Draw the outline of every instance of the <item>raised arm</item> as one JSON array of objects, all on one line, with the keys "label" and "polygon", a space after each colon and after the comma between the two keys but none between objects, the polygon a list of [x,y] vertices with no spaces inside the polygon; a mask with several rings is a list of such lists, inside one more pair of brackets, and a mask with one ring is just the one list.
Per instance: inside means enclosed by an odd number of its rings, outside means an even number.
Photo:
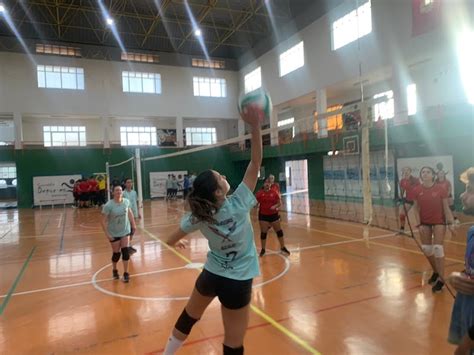
[{"label": "raised arm", "polygon": [[171,246],[182,249],[186,247],[186,242],[180,240],[185,237],[187,234],[179,228],[177,228],[174,232],[169,235],[165,236],[167,237],[162,238],[162,241]]},{"label": "raised arm", "polygon": [[262,153],[263,149],[262,146],[261,125],[260,116],[261,112],[257,109],[255,107],[249,106],[244,114],[242,112],[242,117],[251,127],[251,159],[244,176],[243,181],[252,192],[255,189],[257,181],[259,171],[261,166],[262,158]]}]

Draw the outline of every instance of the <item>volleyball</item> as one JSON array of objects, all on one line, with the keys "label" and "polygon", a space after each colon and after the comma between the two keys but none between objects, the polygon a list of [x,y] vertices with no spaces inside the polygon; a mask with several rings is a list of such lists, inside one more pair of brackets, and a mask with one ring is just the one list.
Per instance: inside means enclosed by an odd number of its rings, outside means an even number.
[{"label": "volleyball", "polygon": [[272,102],[269,94],[263,89],[258,89],[246,94],[241,94],[239,98],[238,105],[238,109],[240,114],[245,113],[248,106],[252,105],[258,109],[262,113],[258,115],[261,121],[269,119],[272,111]]}]

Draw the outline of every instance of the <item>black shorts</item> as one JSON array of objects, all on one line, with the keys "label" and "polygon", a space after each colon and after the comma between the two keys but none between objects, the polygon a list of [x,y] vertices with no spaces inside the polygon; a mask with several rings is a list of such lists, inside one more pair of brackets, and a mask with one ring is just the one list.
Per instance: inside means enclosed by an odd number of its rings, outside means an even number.
[{"label": "black shorts", "polygon": [[119,241],[123,238],[127,237],[128,235],[121,237],[115,237],[111,240],[109,241],[112,243]]},{"label": "black shorts", "polygon": [[259,221],[265,221],[271,223],[275,222],[279,220],[280,220],[280,216],[278,213],[271,215],[264,215],[259,213],[258,218]]},{"label": "black shorts", "polygon": [[251,299],[252,285],[253,279],[245,280],[237,280],[226,278],[222,276],[214,274],[204,269],[201,273],[196,281],[195,286],[197,290],[202,296],[213,297],[217,296],[223,306],[229,309],[239,309],[246,306],[250,303]]},{"label": "black shorts", "polygon": [[80,194],[79,195],[79,200],[82,201],[89,201],[89,194],[87,193],[82,193]]},{"label": "black shorts", "polygon": [[406,198],[402,198],[402,202],[406,204],[413,205],[414,205],[414,201],[408,200]]}]

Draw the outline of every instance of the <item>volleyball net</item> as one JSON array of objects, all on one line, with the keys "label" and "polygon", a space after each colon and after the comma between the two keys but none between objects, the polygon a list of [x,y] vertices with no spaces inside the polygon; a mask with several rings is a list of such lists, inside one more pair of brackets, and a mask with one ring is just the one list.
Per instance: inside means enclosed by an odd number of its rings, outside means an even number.
[{"label": "volleyball net", "polygon": [[[407,150],[416,140],[415,133],[410,132],[409,125],[397,124],[396,119],[383,119],[390,116],[386,96],[361,102],[356,102],[331,109],[321,114],[308,110],[280,113],[274,113],[278,119],[263,124],[261,133],[264,146],[264,156],[257,189],[261,188],[266,177],[273,174],[282,192],[282,211],[350,221],[395,230],[399,229],[400,200],[399,181],[402,169],[409,168],[416,179],[422,166],[428,165],[439,171],[446,171],[446,178],[454,184],[455,176],[451,157],[445,156],[418,158],[403,158],[392,145],[398,136],[411,136],[404,145]],[[140,184],[139,199],[170,199],[170,190],[172,190],[172,200],[182,200],[186,187],[186,175],[198,174],[207,169],[214,169],[226,176],[232,188],[236,188],[242,179],[250,158],[250,133],[209,145],[191,146],[192,137],[186,135],[187,149],[148,149],[137,150],[134,156],[122,162],[108,164],[107,171],[110,186],[114,178],[121,179],[132,177],[137,188]],[[211,140],[208,131],[193,133],[200,134],[199,143]],[[293,115],[291,120],[284,117]]]}]

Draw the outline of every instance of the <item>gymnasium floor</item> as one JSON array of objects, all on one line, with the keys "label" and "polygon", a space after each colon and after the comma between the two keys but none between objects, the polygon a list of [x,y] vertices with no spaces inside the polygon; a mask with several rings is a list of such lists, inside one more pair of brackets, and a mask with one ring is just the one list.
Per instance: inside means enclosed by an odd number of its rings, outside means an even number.
[{"label": "gymnasium floor", "polygon": [[[143,354],[160,353],[174,324],[184,305],[199,272],[192,263],[204,263],[207,247],[205,239],[196,232],[189,237],[189,247],[180,254],[162,245],[157,238],[175,229],[184,209],[181,201],[168,202],[156,201],[145,204],[144,228],[139,230],[136,241],[138,252],[132,258],[130,284],[111,280],[110,247],[99,226],[100,210],[63,208],[36,210],[0,210],[1,279],[0,284],[0,354]],[[260,259],[262,276],[255,280],[250,321],[245,343],[246,354],[303,354],[307,353],[342,354],[450,354],[454,348],[446,340],[453,299],[446,289],[435,296],[426,282],[430,275],[428,263],[410,238],[396,235],[383,229],[371,228],[369,241],[362,239],[362,225],[292,213],[282,213],[283,225],[291,255],[288,259],[276,253]],[[180,354],[222,354],[223,332],[218,301],[214,301],[195,328]],[[446,243],[447,272],[462,270],[466,225]],[[276,237],[272,233],[269,237],[269,248],[277,248]],[[256,237],[259,236],[255,209],[252,214]]]}]

